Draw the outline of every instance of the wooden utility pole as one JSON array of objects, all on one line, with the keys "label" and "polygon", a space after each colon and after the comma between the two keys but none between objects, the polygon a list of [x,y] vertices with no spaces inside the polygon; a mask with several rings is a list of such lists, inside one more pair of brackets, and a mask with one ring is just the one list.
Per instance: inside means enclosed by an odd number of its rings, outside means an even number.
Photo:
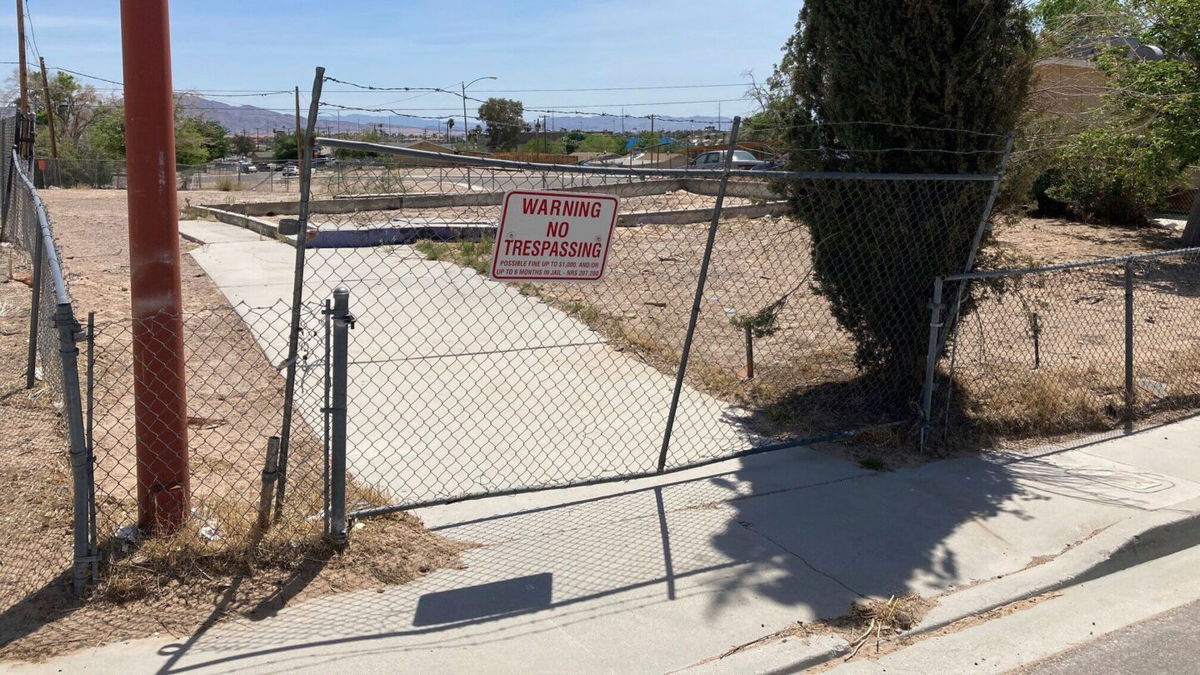
[{"label": "wooden utility pole", "polygon": [[51,99],[45,62],[43,57],[39,57],[43,90],[46,108],[50,141],[52,161],[54,165],[53,174],[55,178],[55,183],[61,185],[59,166],[54,116],[54,107]]},{"label": "wooden utility pole", "polygon": [[46,107],[52,158],[58,160],[58,153],[55,126],[54,113],[54,108],[50,94],[46,66],[44,61],[44,57],[39,57],[41,72],[41,77]]},{"label": "wooden utility pole", "polygon": [[24,22],[23,0],[16,0],[16,13],[19,50],[18,60],[19,68],[19,81],[20,95],[19,108],[22,113],[27,115],[29,111],[26,57]]}]

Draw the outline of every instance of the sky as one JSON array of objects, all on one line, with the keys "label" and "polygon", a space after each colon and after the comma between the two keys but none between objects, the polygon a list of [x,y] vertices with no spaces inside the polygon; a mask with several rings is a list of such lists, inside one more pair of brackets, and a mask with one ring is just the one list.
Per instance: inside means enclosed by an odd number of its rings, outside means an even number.
[{"label": "sky", "polygon": [[[527,107],[574,111],[624,113],[687,116],[748,113],[755,107],[744,99],[749,70],[760,81],[769,74],[794,26],[800,0],[541,0],[457,0],[174,0],[171,4],[174,87],[228,103],[290,110],[291,95],[237,96],[228,95],[302,88],[302,104],[306,104],[315,66],[325,66],[327,75],[350,82],[383,87],[426,87],[458,89],[459,83],[490,75],[499,79],[474,83],[468,93],[475,97],[502,96],[522,100]],[[58,67],[119,81],[122,71],[118,0],[27,0],[30,63],[40,54],[51,70]],[[347,106],[391,109],[424,117],[461,115],[461,97],[442,93],[362,90],[328,81],[322,100]],[[7,44],[12,62],[17,56],[14,3],[9,3],[0,27],[0,44]],[[607,91],[521,91],[521,90],[611,88]],[[82,78],[104,93],[115,85]]]}]

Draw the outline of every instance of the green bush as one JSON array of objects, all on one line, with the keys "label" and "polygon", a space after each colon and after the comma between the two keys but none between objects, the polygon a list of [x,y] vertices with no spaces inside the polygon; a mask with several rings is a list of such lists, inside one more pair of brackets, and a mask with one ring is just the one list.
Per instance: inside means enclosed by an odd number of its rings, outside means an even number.
[{"label": "green bush", "polygon": [[1076,215],[1087,220],[1100,220],[1117,224],[1140,224],[1145,222],[1147,212],[1164,198],[1179,174],[1180,166],[1168,156],[1170,151],[1153,138],[1107,129],[1088,129],[1074,136],[1059,151],[1056,161],[1057,181],[1046,189],[1046,195],[1067,204]]}]

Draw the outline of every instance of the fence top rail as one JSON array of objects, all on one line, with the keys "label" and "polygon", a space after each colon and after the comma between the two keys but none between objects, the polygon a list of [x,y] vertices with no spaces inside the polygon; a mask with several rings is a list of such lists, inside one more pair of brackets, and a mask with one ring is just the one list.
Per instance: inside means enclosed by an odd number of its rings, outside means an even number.
[{"label": "fence top rail", "polygon": [[985,270],[942,276],[943,281],[957,281],[1006,277],[1062,271],[1089,267],[1127,263],[1193,254],[1200,255],[1200,247],[1192,247],[1165,251],[1114,257],[1099,258],[1090,260],[1069,262],[1036,267],[1002,269],[998,270]]},{"label": "fence top rail", "polygon": [[54,288],[57,304],[69,304],[70,300],[54,240],[45,206],[16,150],[13,149],[11,161],[16,173],[31,197],[39,231],[37,235],[43,238],[43,250]]},{"label": "fence top rail", "polygon": [[[718,177],[723,174],[723,169],[708,169],[686,168],[682,169],[591,166],[526,162],[429,151],[368,142],[333,138],[319,137],[315,141],[322,146],[341,149],[373,152],[454,164],[518,170],[640,176]],[[730,170],[730,177],[763,179],[822,180],[844,180],[848,179],[871,180],[990,181],[997,180],[996,174],[914,174],[892,173],[813,172],[766,170]]]}]

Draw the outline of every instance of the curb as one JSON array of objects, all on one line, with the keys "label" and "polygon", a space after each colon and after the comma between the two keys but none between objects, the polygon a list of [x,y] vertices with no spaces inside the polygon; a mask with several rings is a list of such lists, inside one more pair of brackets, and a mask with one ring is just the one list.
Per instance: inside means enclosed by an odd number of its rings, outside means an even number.
[{"label": "curb", "polygon": [[[1007,575],[935,597],[938,603],[918,626],[898,637],[920,640],[954,623],[1022,600],[1085,583],[1200,545],[1200,502],[1198,498],[1126,519],[1073,546],[1051,560]],[[826,664],[847,654],[850,648],[842,639],[838,645],[805,645],[799,648],[773,640],[722,659],[694,665],[684,669],[690,673],[756,672],[793,673]],[[805,647],[818,647],[805,653]]]},{"label": "curb", "polygon": [[207,214],[221,222],[243,228],[263,236],[270,238],[292,245],[292,240],[278,232],[278,228],[272,223],[250,216],[210,206],[193,206],[192,208]]},{"label": "curb", "polygon": [[1200,499],[1193,499],[1121,521],[1064,552],[1048,562],[1030,567],[995,580],[979,584],[941,596],[936,607],[905,637],[917,637],[940,629],[957,621],[1032,597],[1090,581],[1200,544]]}]

